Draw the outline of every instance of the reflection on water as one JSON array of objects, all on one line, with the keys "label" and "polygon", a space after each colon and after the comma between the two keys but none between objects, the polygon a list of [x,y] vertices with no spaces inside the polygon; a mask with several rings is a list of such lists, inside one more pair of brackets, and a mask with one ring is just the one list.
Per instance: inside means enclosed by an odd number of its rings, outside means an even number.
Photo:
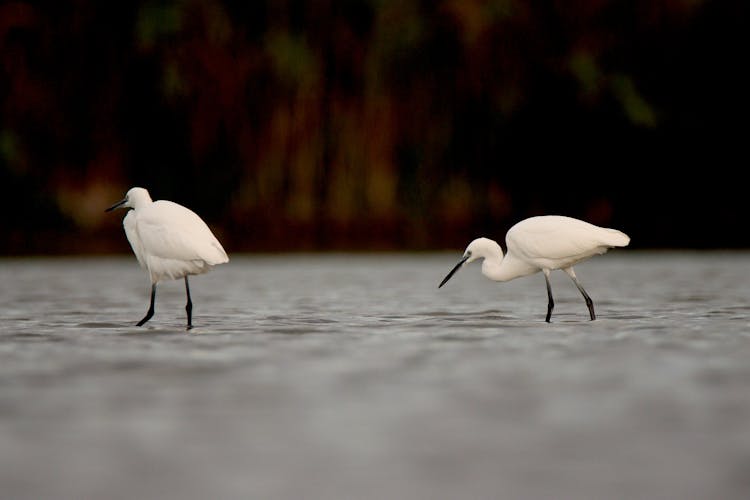
[{"label": "reflection on water", "polygon": [[750,487],[750,279],[750,255],[741,253],[647,253],[616,251],[578,266],[577,273],[594,300],[599,318],[592,323],[577,290],[562,272],[552,278],[557,303],[552,324],[545,324],[546,292],[541,274],[499,285],[482,279],[478,265],[468,267],[439,291],[436,286],[455,261],[456,254],[430,255],[234,257],[230,263],[191,281],[195,329],[185,332],[184,289],[180,281],[160,284],[154,318],[142,329],[134,326],[148,307],[148,279],[133,258],[4,260],[0,266],[2,317],[0,328],[0,484],[7,498],[196,498],[746,498]]}]

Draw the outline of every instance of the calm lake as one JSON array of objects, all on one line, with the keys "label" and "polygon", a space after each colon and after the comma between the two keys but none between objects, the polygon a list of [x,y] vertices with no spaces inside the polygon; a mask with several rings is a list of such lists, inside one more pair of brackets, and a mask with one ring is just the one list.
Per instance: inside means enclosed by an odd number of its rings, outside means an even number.
[{"label": "calm lake", "polygon": [[544,323],[547,298],[542,274],[498,284],[482,278],[479,264],[469,265],[438,291],[437,285],[461,256],[461,252],[433,254],[232,256],[230,263],[191,279],[194,329],[186,333],[183,281],[160,283],[154,317],[142,328],[134,326],[148,308],[149,282],[133,256],[103,258],[2,259],[0,267],[0,497],[11,499],[551,499],[750,499],[750,253],[613,251],[575,267],[579,278],[595,302],[598,319],[592,323],[579,292],[563,272],[552,274],[556,305],[551,324]]}]

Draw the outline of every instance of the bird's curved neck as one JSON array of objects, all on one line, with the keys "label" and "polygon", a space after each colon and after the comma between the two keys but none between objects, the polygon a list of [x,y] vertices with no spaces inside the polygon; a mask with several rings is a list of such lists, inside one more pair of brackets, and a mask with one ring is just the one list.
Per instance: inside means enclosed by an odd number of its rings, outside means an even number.
[{"label": "bird's curved neck", "polygon": [[488,278],[495,281],[507,281],[536,272],[536,269],[531,267],[509,254],[504,256],[501,251],[498,255],[489,256],[484,258],[482,265],[482,274]]}]

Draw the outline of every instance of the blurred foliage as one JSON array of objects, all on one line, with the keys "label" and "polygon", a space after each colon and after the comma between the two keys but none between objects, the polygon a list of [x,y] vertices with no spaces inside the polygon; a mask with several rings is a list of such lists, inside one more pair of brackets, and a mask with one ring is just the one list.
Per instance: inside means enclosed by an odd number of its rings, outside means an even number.
[{"label": "blurred foliage", "polygon": [[574,1],[468,0],[421,1],[361,0],[301,0],[238,2],[174,0],[122,2],[77,1],[56,3],[12,2],[0,3],[0,180],[3,186],[0,253],[126,251],[118,218],[101,212],[134,184],[149,188],[154,198],[170,199],[191,207],[210,223],[228,250],[383,249],[462,248],[470,238],[481,234],[499,239],[515,220],[539,213],[562,213],[631,232],[634,246],[750,246],[750,238],[731,229],[744,211],[744,185],[731,180],[737,165],[747,164],[742,123],[747,123],[747,78],[744,74],[747,10],[744,2],[712,0],[578,0]]}]

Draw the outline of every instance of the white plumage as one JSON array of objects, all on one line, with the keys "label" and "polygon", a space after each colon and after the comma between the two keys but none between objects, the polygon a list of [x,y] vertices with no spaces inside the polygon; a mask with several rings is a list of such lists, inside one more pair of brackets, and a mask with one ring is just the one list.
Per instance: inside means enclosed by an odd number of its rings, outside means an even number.
[{"label": "white plumage", "polygon": [[589,309],[591,320],[596,319],[592,301],[578,280],[573,269],[574,265],[595,255],[605,253],[609,248],[628,246],[630,238],[619,230],[599,227],[578,219],[562,216],[551,215],[532,217],[516,223],[506,234],[507,253],[504,257],[501,247],[495,241],[485,238],[479,238],[472,241],[467,248],[463,257],[439,285],[440,288],[463,266],[478,259],[483,259],[482,272],[488,278],[497,281],[507,281],[541,271],[544,273],[548,292],[548,307],[546,322],[550,321],[551,313],[554,306],[549,279],[550,271],[561,268],[569,275],[583,296]]},{"label": "white plumage", "polygon": [[127,238],[140,265],[148,270],[152,285],[152,295],[151,306],[147,315],[137,324],[140,326],[151,318],[153,311],[156,284],[163,279],[185,279],[188,302],[186,308],[188,315],[188,328],[192,327],[191,318],[192,307],[187,276],[206,273],[212,266],[228,262],[228,256],[219,242],[202,219],[191,210],[174,202],[163,200],[153,201],[146,189],[136,187],[129,190],[125,198],[111,207],[107,211],[120,207],[131,208],[123,220],[123,224]]}]

